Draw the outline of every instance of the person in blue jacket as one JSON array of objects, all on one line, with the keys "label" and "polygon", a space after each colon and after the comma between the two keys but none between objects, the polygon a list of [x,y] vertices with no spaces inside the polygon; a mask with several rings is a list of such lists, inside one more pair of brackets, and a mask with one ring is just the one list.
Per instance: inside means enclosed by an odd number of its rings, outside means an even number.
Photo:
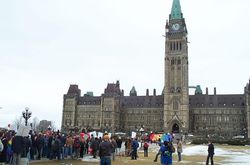
[{"label": "person in blue jacket", "polygon": [[137,138],[133,138],[135,139],[132,141],[132,147],[131,145],[132,150],[131,157],[132,160],[136,160],[138,156],[137,153],[137,149],[139,146],[139,142],[138,144]]},{"label": "person in blue jacket", "polygon": [[164,145],[162,146],[161,147],[159,152],[161,153],[161,164],[164,165],[172,165],[172,153],[174,152],[173,147],[171,142],[165,141],[164,140]]}]

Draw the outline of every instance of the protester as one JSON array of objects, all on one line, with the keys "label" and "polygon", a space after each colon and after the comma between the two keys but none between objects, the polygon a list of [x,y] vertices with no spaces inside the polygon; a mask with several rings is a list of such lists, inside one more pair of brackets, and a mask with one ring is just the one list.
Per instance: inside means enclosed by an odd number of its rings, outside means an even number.
[{"label": "protester", "polygon": [[139,146],[139,142],[138,144],[137,138],[134,138],[132,142],[132,149],[131,158],[132,160],[136,160],[138,156],[137,153],[137,149]]},{"label": "protester", "polygon": [[47,157],[48,153],[48,140],[49,138],[46,134],[43,136],[44,142],[42,153],[42,157]]},{"label": "protester", "polygon": [[[157,162],[158,158],[158,156],[162,153],[158,152],[155,157],[154,162]],[[160,148],[162,145],[160,137],[158,140],[158,143],[157,143],[159,146]],[[159,149],[159,151],[160,151],[160,150]]]},{"label": "protester", "polygon": [[111,155],[112,145],[110,141],[109,142],[109,137],[108,135],[104,135],[103,139],[104,141],[100,143],[99,148],[100,164],[101,165],[111,165]]},{"label": "protester", "polygon": [[126,156],[131,156],[131,147],[132,145],[131,144],[132,142],[130,138],[126,138],[128,139],[126,140],[124,146],[125,144],[125,148]]},{"label": "protester", "polygon": [[113,162],[115,159],[115,153],[117,146],[117,144],[114,138],[111,138],[112,149],[111,154]]},{"label": "protester", "polygon": [[173,147],[171,142],[165,141],[164,140],[164,145],[162,146],[161,147],[159,151],[161,154],[161,164],[164,165],[172,165],[172,153],[174,152]]},{"label": "protester", "polygon": [[95,137],[93,141],[91,143],[92,152],[93,158],[96,158],[97,153],[99,149],[99,142],[97,137]]},{"label": "protester", "polygon": [[67,135],[65,146],[66,144],[66,148],[65,153],[66,159],[69,155],[72,159],[72,152],[73,148],[74,140],[70,134],[68,137]]},{"label": "protester", "polygon": [[66,147],[65,146],[66,142],[66,138],[64,134],[63,133],[60,137],[60,144],[61,150],[60,148],[61,152],[60,156],[61,154],[60,158],[61,156],[61,159],[64,159],[66,155],[65,156]]},{"label": "protester", "polygon": [[149,146],[147,142],[145,141],[143,146],[144,152],[144,157],[148,157],[148,148]]},{"label": "protester", "polygon": [[40,132],[35,140],[35,143],[38,155],[37,158],[39,161],[41,158],[42,151],[44,144],[44,140],[41,133]]},{"label": "protester", "polygon": [[59,146],[61,146],[60,141],[60,136],[58,135],[54,135],[54,138],[52,140],[52,159],[57,158],[59,160],[60,160],[60,156],[61,150],[60,152],[61,147]]},{"label": "protester", "polygon": [[3,145],[2,147],[2,151],[0,151],[0,163],[7,163],[7,158],[6,160],[7,156],[6,158],[7,152],[7,145],[8,141],[7,141],[5,132],[0,132],[0,139]]},{"label": "protester", "polygon": [[182,157],[181,156],[182,151],[183,151],[182,147],[182,143],[180,139],[177,139],[177,149],[178,157],[178,161],[181,161]]},{"label": "protester", "polygon": [[14,136],[12,140],[12,144],[13,156],[13,165],[21,165],[21,155],[23,151],[25,148],[24,143],[25,145],[24,140],[24,138],[23,137],[18,135],[19,136]]},{"label": "protester", "polygon": [[213,159],[214,151],[214,146],[211,140],[209,140],[208,143],[208,154],[206,162],[206,165],[209,165],[209,157],[211,161],[211,165],[214,165]]},{"label": "protester", "polygon": [[116,139],[117,147],[116,154],[120,155],[122,143],[122,140],[120,136],[119,136],[117,140]]},{"label": "protester", "polygon": [[85,149],[86,144],[84,143],[86,143],[83,137],[81,137],[80,140],[80,158],[83,158],[83,154],[84,155],[86,150]]},{"label": "protester", "polygon": [[76,136],[75,136],[73,145],[74,157],[76,159],[78,159],[80,155],[80,136],[78,135]]}]

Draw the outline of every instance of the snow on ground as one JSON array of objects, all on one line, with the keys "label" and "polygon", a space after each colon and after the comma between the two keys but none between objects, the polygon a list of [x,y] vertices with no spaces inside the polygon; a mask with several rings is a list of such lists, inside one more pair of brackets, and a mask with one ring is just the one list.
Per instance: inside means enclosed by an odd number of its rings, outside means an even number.
[{"label": "snow on ground", "polygon": [[[215,156],[221,156],[226,157],[225,161],[221,163],[224,165],[248,165],[250,164],[249,162],[250,154],[250,150],[243,150],[245,149],[239,150],[233,150],[235,151],[226,150],[215,145]],[[193,156],[197,155],[206,156],[208,147],[207,145],[183,145],[183,153],[181,154],[188,156]],[[87,155],[83,157],[82,161],[87,162],[98,162],[101,160],[98,158],[96,159],[89,155]],[[154,153],[158,152],[159,148],[159,146],[155,144],[149,144],[149,151]],[[122,145],[121,152],[123,152],[125,151],[124,142]],[[142,152],[144,151],[139,149],[138,152]],[[183,163],[185,161],[184,159]],[[205,163],[200,163],[203,164]]]},{"label": "snow on ground", "polygon": [[[215,156],[220,156],[227,157],[225,161],[224,160],[223,165],[231,165],[235,164],[242,165],[249,165],[250,155],[250,150],[244,150],[244,149],[236,151],[237,150],[232,151],[228,150],[226,150],[215,145]],[[183,155],[190,156],[200,155],[205,156],[207,155],[207,151],[208,147],[207,145],[183,145]],[[159,150],[159,146],[155,145],[156,144],[151,144],[149,148],[151,148],[151,151],[156,152]]]},{"label": "snow on ground", "polygon": [[[246,150],[232,151],[223,149],[215,146],[215,156],[222,156],[227,157],[223,164],[228,165],[234,164],[249,165],[250,150]],[[196,146],[186,146],[183,151],[183,155],[189,155],[187,156],[196,155],[207,155],[207,148],[209,148],[205,145],[198,145]]]},{"label": "snow on ground", "polygon": [[100,160],[98,156],[96,157],[98,158],[93,158],[93,156],[91,155],[85,155],[82,159],[81,161],[88,162],[99,162]]}]

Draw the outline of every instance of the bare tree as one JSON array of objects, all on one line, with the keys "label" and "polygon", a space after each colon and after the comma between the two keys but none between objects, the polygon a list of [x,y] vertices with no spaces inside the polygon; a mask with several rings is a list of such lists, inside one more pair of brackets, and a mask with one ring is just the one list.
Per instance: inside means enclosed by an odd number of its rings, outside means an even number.
[{"label": "bare tree", "polygon": [[51,130],[52,130],[56,131],[57,129],[57,128],[54,121],[51,121]]},{"label": "bare tree", "polygon": [[22,116],[18,117],[13,121],[13,128],[16,128],[18,130],[22,124],[23,125],[24,125],[24,121]]},{"label": "bare tree", "polygon": [[40,122],[38,118],[36,117],[34,117],[33,120],[32,125],[32,129],[35,131],[37,131],[39,126],[39,122]]}]

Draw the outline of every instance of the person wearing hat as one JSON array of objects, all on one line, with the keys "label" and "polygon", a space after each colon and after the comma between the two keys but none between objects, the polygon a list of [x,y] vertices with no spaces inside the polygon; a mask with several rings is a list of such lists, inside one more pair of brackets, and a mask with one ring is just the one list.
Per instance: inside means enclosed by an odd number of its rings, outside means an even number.
[{"label": "person wearing hat", "polygon": [[111,165],[111,157],[112,147],[113,149],[111,142],[109,141],[109,137],[108,135],[104,135],[103,140],[100,144],[99,147],[99,153],[100,161],[100,165]]}]

